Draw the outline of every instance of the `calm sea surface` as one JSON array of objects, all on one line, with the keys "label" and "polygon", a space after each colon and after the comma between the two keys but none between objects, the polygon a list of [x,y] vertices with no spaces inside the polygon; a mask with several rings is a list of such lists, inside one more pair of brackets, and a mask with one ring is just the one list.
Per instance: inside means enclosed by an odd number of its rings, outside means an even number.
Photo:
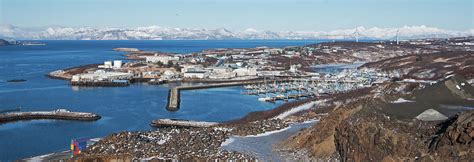
[{"label": "calm sea surface", "polygon": [[[239,87],[220,88],[203,90],[184,91],[181,96],[181,109],[176,112],[169,112],[165,110],[168,86],[164,85],[158,86],[135,84],[129,87],[97,88],[75,88],[68,86],[68,81],[49,79],[44,75],[51,71],[85,64],[100,63],[106,60],[123,59],[122,53],[111,50],[117,47],[127,47],[138,48],[142,50],[155,50],[178,53],[190,53],[212,48],[247,48],[261,46],[278,47],[302,45],[321,42],[322,41],[267,40],[261,41],[41,41],[48,44],[44,46],[10,46],[0,47],[0,111],[21,107],[21,111],[52,110],[59,108],[66,108],[73,111],[91,112],[99,114],[104,118],[94,122],[60,121],[47,120],[35,121],[25,121],[0,125],[0,161],[9,161],[68,149],[71,139],[84,137],[89,138],[102,137],[115,132],[153,130],[148,124],[151,120],[159,118],[173,118],[210,121],[224,121],[239,118],[252,111],[268,110],[282,103],[275,104],[258,102],[256,96],[240,95],[243,89]],[[7,83],[11,79],[26,79],[26,82],[16,83]]]}]

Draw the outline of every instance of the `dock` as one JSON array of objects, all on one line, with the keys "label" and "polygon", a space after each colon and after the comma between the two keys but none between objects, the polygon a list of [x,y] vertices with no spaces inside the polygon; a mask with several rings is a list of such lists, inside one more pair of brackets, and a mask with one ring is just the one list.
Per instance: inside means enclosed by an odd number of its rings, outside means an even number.
[{"label": "dock", "polygon": [[151,126],[156,127],[162,128],[163,127],[204,127],[210,127],[218,124],[220,123],[214,122],[210,122],[194,121],[188,120],[170,119],[156,119],[158,120],[153,120],[150,124]]},{"label": "dock", "polygon": [[101,118],[101,116],[93,113],[81,112],[73,112],[63,109],[56,109],[58,110],[50,111],[42,111],[20,112],[12,112],[4,113],[0,114],[0,123],[15,122],[15,121],[28,120],[50,119],[59,120],[67,120],[88,121],[93,121],[97,120]]},{"label": "dock", "polygon": [[119,80],[117,81],[98,81],[82,82],[71,82],[70,85],[73,86],[93,87],[125,87],[130,85],[130,81],[126,80]]}]

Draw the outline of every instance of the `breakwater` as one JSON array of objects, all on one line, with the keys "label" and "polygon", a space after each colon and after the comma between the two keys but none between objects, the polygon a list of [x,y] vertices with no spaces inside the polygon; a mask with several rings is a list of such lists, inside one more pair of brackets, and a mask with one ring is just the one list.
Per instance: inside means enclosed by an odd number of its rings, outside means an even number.
[{"label": "breakwater", "polygon": [[42,111],[20,112],[12,112],[4,113],[0,114],[0,123],[15,122],[15,121],[26,120],[46,119],[67,120],[89,121],[94,121],[99,119],[102,117],[101,116],[93,113],[79,112],[73,112],[63,109],[57,109],[59,110],[49,111]]},{"label": "breakwater", "polygon": [[192,121],[188,120],[168,119],[156,119],[158,120],[153,120],[150,124],[151,126],[156,127],[209,127],[219,124],[215,122],[214,122]]}]

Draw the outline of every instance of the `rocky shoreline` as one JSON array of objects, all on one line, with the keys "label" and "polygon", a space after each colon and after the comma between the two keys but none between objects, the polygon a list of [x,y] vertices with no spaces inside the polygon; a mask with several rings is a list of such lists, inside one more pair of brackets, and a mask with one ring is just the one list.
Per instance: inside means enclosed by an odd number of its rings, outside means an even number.
[{"label": "rocky shoreline", "polygon": [[[282,129],[288,126],[288,122],[280,120],[264,120],[262,121],[257,121],[246,124],[193,128],[161,128],[157,131],[139,132],[123,132],[110,135],[91,146],[78,157],[74,158],[78,160],[103,159],[120,156],[127,156],[133,159],[179,159],[177,160],[194,159],[256,159],[253,157],[235,152],[231,152],[220,149],[221,144],[232,135],[246,136],[249,135],[255,135],[270,131]],[[149,148],[147,149],[136,149],[138,148]]]}]

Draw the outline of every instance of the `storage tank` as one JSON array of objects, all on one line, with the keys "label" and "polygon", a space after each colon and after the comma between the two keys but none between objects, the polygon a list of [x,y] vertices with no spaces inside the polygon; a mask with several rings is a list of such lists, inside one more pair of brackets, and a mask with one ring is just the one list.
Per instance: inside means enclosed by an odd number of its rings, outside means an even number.
[{"label": "storage tank", "polygon": [[112,66],[112,62],[110,61],[105,61],[104,63],[104,67],[107,68],[111,68]]},{"label": "storage tank", "polygon": [[114,60],[113,66],[115,67],[113,68],[121,68],[122,64],[122,61],[120,60]]}]

